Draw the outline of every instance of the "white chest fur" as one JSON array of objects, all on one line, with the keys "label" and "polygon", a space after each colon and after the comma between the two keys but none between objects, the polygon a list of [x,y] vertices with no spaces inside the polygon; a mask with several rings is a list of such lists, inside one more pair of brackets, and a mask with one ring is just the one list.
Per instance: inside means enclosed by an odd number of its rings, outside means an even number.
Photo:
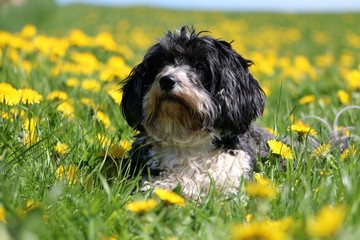
[{"label": "white chest fur", "polygon": [[154,163],[158,167],[163,170],[160,176],[153,179],[151,184],[154,188],[158,187],[168,189],[172,189],[181,184],[183,195],[189,198],[196,198],[205,195],[212,184],[220,191],[226,194],[231,193],[237,193],[240,182],[242,177],[249,178],[252,170],[250,157],[246,152],[239,150],[226,151],[222,149],[211,149],[211,144],[207,145],[200,145],[200,147],[182,146],[183,147],[159,146],[155,146],[155,152],[159,154]]}]

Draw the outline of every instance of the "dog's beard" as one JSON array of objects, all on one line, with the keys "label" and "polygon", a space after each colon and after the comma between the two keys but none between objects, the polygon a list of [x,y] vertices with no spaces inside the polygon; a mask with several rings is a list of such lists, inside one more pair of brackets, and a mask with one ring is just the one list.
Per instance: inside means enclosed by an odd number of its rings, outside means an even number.
[{"label": "dog's beard", "polygon": [[[145,95],[143,103],[144,120],[143,125],[150,136],[159,141],[164,141],[170,143],[190,143],[194,141],[194,139],[204,134],[205,127],[204,124],[211,114],[210,107],[212,105],[211,98],[204,90],[194,87],[186,76],[186,74],[181,74],[177,73],[177,86],[172,90],[168,92],[163,91],[160,86],[159,81],[155,80],[148,93]],[[158,80],[164,73],[160,73],[157,78]],[[169,75],[169,70],[165,72]]]}]

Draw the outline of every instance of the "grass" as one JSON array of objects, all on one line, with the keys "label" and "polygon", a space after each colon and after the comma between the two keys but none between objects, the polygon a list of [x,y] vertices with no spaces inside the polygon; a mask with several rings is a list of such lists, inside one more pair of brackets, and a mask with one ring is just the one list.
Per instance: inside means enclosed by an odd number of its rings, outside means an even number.
[{"label": "grass", "polygon": [[[360,202],[359,169],[359,109],[349,109],[340,115],[338,125],[350,127],[350,144],[356,150],[343,160],[341,151],[335,147],[329,152],[311,156],[305,144],[290,147],[295,161],[282,162],[271,154],[268,160],[259,163],[255,171],[278,190],[273,199],[255,197],[245,193],[242,186],[238,197],[225,198],[214,191],[201,202],[188,200],[185,206],[167,204],[157,199],[158,205],[148,212],[139,215],[125,209],[127,203],[156,197],[150,192],[143,193],[136,191],[140,179],[126,179],[118,170],[134,133],[122,118],[118,103],[121,97],[111,91],[141,59],[147,48],[166,31],[178,28],[183,24],[193,25],[199,30],[207,29],[215,36],[229,41],[234,40],[233,46],[239,53],[255,62],[251,70],[268,94],[265,114],[256,122],[261,126],[276,130],[279,135],[288,135],[295,140],[297,133],[288,131],[289,126],[300,119],[317,131],[316,139],[325,144],[331,136],[324,122],[332,124],[340,110],[351,105],[360,105],[360,57],[360,31],[358,25],[360,14],[289,14],[173,11],[147,8],[106,8],[77,5],[58,7],[50,3],[38,5],[15,9],[0,9],[0,81],[11,84],[18,94],[20,89],[31,88],[42,96],[38,103],[30,104],[31,99],[9,106],[9,102],[0,98],[0,239],[246,239],[237,232],[262,239],[292,238],[297,239],[356,239],[360,236],[358,207]],[[67,97],[48,99],[49,94],[56,90],[64,92]],[[306,95],[313,99],[304,105],[298,101]],[[67,81],[74,77],[79,85],[73,88]],[[53,146],[64,143],[64,151],[56,151]],[[348,100],[339,97],[339,90],[343,90]],[[114,68],[109,61],[115,55],[114,61],[118,67]],[[36,27],[36,34],[31,27],[23,28],[28,23]],[[36,126],[29,125],[29,119],[36,120]],[[79,29],[85,34],[73,33],[72,29]],[[100,32],[110,33],[101,38]],[[12,16],[12,21],[4,21]],[[312,226],[320,231],[314,232]]]}]

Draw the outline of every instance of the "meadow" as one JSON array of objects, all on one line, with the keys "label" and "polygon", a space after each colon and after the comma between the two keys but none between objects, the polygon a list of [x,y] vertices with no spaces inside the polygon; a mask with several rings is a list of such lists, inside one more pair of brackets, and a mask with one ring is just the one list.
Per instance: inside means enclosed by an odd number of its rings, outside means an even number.
[{"label": "meadow", "polygon": [[[81,5],[57,6],[36,0],[34,5],[16,8],[0,8],[0,239],[233,239],[358,239],[360,235],[360,186],[359,181],[360,89],[360,13],[336,14],[293,14],[179,11],[150,8],[110,8]],[[263,116],[255,122],[278,136],[271,142],[272,152],[266,160],[258,162],[254,175],[254,181],[243,181],[238,196],[223,196],[214,190],[204,199],[191,201],[181,198],[181,192],[138,192],[139,177],[130,179],[121,170],[122,160],[127,156],[135,132],[128,127],[121,114],[119,106],[122,96],[119,85],[152,44],[167,31],[180,28],[184,23],[194,27],[199,31],[207,29],[212,36],[229,41],[238,52],[255,63],[250,70],[267,94],[266,108]],[[349,146],[341,149],[328,141],[334,135],[349,138]],[[309,152],[306,145],[309,135],[321,142],[319,148]],[[300,145],[280,145],[284,135],[301,141]]]}]

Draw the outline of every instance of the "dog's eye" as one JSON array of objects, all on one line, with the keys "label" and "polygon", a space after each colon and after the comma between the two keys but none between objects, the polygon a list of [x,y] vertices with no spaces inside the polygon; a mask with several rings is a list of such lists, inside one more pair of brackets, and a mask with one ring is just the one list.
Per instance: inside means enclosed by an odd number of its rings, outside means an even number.
[{"label": "dog's eye", "polygon": [[202,63],[196,63],[195,65],[195,69],[199,71],[205,71],[206,70],[206,66]]}]

